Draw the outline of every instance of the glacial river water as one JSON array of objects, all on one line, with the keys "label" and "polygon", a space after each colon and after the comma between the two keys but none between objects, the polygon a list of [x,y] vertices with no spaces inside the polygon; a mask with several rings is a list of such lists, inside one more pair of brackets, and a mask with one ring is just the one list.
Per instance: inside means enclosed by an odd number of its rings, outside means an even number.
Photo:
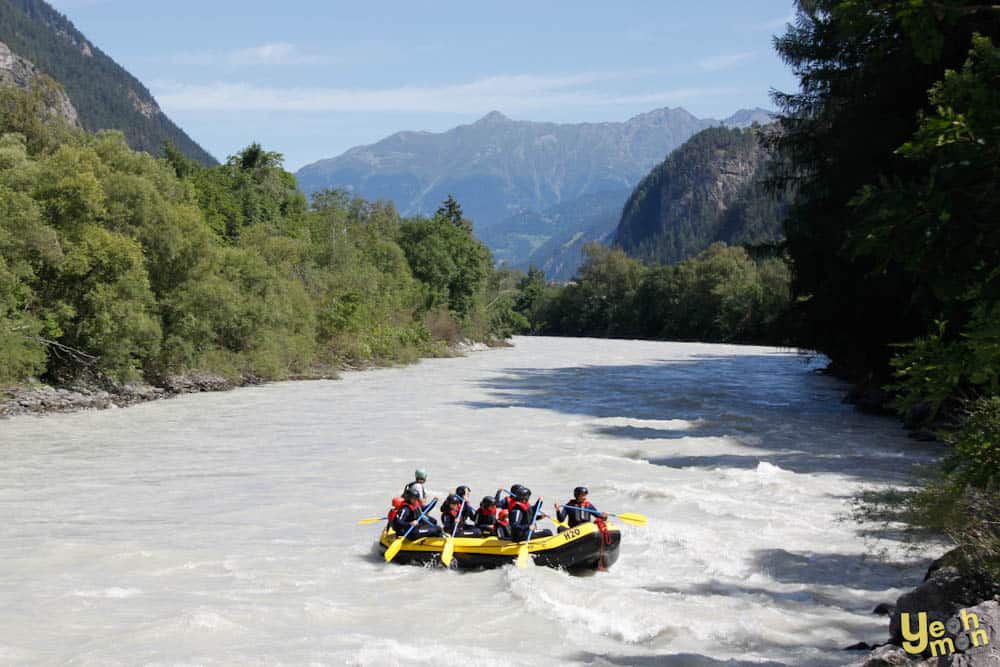
[{"label": "glacial river water", "polygon": [[[859,414],[841,401],[845,386],[814,372],[822,361],[768,348],[582,339],[517,338],[513,347],[396,368],[346,374],[338,381],[280,383],[223,393],[195,395],[125,409],[0,420],[0,664],[301,665],[589,665],[844,664],[854,656],[839,649],[859,641],[885,641],[888,622],[870,611],[920,581],[926,561],[911,561],[890,538],[845,520],[853,492],[907,480],[913,466],[934,453],[907,439],[896,421]],[[382,514],[418,465],[428,467],[432,493],[470,484],[477,498],[519,481],[550,502],[567,500],[574,485],[586,484],[599,508],[648,514],[648,527],[625,527],[620,559],[610,571],[583,578],[544,568],[464,573],[385,564],[372,550],[380,527],[358,525],[358,518]]]}]

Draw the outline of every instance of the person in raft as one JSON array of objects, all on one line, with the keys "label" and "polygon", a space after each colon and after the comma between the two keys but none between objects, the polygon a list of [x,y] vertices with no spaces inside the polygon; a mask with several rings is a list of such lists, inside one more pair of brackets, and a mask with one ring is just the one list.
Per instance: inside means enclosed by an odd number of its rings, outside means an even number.
[{"label": "person in raft", "polygon": [[[478,528],[467,525],[465,521],[467,515],[465,510],[462,506],[463,498],[456,494],[452,494],[442,503],[441,512],[442,526],[445,535],[453,535],[457,537],[481,537],[482,533]],[[468,507],[467,501],[464,507]]]},{"label": "person in raft", "polygon": [[471,496],[471,488],[465,485],[457,487],[455,494],[458,500],[458,505],[461,506],[463,500],[465,500],[465,505],[462,511],[462,516],[463,520],[468,520],[474,522],[475,516],[475,508]]},{"label": "person in raft", "polygon": [[417,468],[414,473],[415,480],[406,485],[405,489],[411,489],[416,493],[418,501],[421,507],[426,504],[426,491],[424,484],[427,478],[427,471],[423,468]]},{"label": "person in raft", "polygon": [[497,513],[496,530],[498,539],[505,540],[511,540],[509,525],[509,511],[506,509],[499,509]]},{"label": "person in raft", "polygon": [[520,490],[524,488],[522,485],[516,483],[511,486],[509,494],[505,489],[498,489],[495,495],[495,502],[499,510],[500,509],[504,509],[509,511],[516,501],[516,496]]},{"label": "person in raft", "polygon": [[[584,486],[577,486],[573,492],[574,498],[562,506],[555,504],[558,518],[560,522],[566,521],[571,528],[581,524],[591,522],[595,517],[605,521],[609,514],[600,512],[588,499],[589,489]],[[560,527],[560,532],[567,529]]]},{"label": "person in raft", "polygon": [[400,508],[396,509],[391,525],[397,536],[401,537],[409,531],[408,540],[441,535],[441,530],[439,526],[426,523],[420,517],[423,511],[415,492],[408,486],[403,495],[404,502]]},{"label": "person in raft", "polygon": [[473,519],[475,526],[479,529],[483,536],[497,536],[497,508],[495,498],[488,496],[482,498],[479,508],[475,512]]},{"label": "person in raft", "polygon": [[512,541],[522,541],[526,540],[530,531],[532,539],[551,536],[552,532],[546,529],[540,530],[533,530],[533,519],[539,519],[545,516],[538,511],[542,502],[541,496],[534,504],[529,504],[531,494],[530,489],[521,486],[514,495],[515,500],[512,506],[508,511],[509,527]]}]

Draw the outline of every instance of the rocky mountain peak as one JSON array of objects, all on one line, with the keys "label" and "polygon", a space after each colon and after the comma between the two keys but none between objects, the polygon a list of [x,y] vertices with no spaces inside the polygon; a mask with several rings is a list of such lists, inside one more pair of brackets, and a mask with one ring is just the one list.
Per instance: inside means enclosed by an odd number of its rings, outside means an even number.
[{"label": "rocky mountain peak", "polygon": [[492,125],[512,122],[511,119],[495,109],[478,120],[475,124],[478,125]]}]

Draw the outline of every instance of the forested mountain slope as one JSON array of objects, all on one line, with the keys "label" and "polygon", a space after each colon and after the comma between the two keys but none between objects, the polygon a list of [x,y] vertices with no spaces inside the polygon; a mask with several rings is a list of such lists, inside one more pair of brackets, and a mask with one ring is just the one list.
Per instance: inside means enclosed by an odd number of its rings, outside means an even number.
[{"label": "forested mountain slope", "polygon": [[185,155],[205,165],[217,164],[216,160],[188,136],[165,115],[145,86],[80,33],[68,19],[42,0],[0,0],[0,39],[13,53],[29,61],[40,71],[61,83],[79,115],[79,124],[86,130],[117,129],[123,132],[130,147],[156,155],[162,153],[164,140],[169,140]]}]

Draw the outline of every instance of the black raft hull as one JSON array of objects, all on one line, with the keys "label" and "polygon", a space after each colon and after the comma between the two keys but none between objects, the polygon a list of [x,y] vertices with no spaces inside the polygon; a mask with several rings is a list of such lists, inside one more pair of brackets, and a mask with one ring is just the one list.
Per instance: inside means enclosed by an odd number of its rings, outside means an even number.
[{"label": "black raft hull", "polygon": [[[595,523],[584,524],[549,537],[534,539],[528,544],[529,555],[536,565],[576,571],[607,569],[617,561],[622,536],[618,527],[608,524],[603,534]],[[455,544],[452,566],[461,569],[487,569],[500,567],[514,563],[522,543],[500,540],[494,537],[482,538],[459,538],[454,538]],[[439,537],[404,540],[401,548],[392,561],[399,564],[428,565],[440,564],[440,557],[446,539]],[[382,533],[379,543],[380,550],[383,554],[397,537],[391,529]]]}]

